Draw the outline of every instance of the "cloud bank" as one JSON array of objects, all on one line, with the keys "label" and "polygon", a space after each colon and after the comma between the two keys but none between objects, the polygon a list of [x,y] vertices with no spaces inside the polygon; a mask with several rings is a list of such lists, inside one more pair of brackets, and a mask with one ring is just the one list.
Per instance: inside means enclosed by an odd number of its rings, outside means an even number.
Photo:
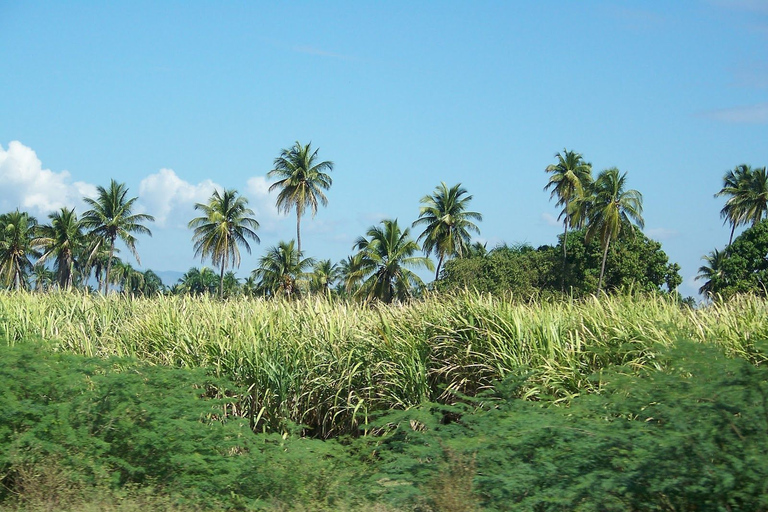
[{"label": "cloud bank", "polygon": [[94,197],[96,193],[95,185],[77,181],[73,182],[69,171],[54,172],[49,169],[43,169],[42,164],[35,151],[18,141],[11,141],[6,151],[0,144],[0,211],[24,210],[37,217],[43,217],[64,206],[77,208],[82,213],[82,196]]}]

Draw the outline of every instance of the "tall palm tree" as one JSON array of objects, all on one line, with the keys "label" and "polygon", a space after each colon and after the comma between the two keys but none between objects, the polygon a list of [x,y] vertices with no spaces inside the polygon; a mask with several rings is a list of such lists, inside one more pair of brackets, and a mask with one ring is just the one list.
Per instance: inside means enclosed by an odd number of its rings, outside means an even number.
[{"label": "tall palm tree", "polygon": [[203,216],[195,218],[189,222],[189,228],[194,230],[193,236],[195,256],[201,256],[202,260],[210,256],[213,265],[218,265],[220,269],[219,298],[223,298],[225,269],[230,266],[239,267],[240,263],[240,256],[239,245],[243,246],[250,255],[251,249],[247,239],[260,243],[260,239],[255,231],[259,227],[259,223],[251,216],[255,213],[245,205],[249,202],[244,196],[238,196],[236,189],[224,190],[221,195],[218,190],[214,191],[207,204],[197,203],[194,208],[203,212]]},{"label": "tall palm tree", "polygon": [[297,297],[301,294],[300,283],[305,277],[307,272],[316,262],[311,258],[302,258],[303,254],[297,250],[293,240],[286,242],[282,241],[268,250],[266,254],[260,259],[258,268],[252,272],[252,276],[258,280],[260,288],[275,297],[283,295],[289,298]]},{"label": "tall palm tree", "polygon": [[579,227],[584,219],[583,209],[575,208],[575,201],[581,199],[581,205],[588,204],[582,199],[589,194],[587,190],[592,184],[592,167],[591,163],[586,162],[581,154],[564,149],[562,153],[556,153],[557,162],[546,167],[545,172],[552,173],[544,190],[551,189],[550,199],[557,197],[556,205],[563,207],[557,220],[563,219],[564,228],[563,241],[563,258],[561,280],[561,289],[565,290],[565,275],[567,255],[567,239],[568,229]]},{"label": "tall palm tree", "polygon": [[422,280],[407,267],[417,268],[422,267],[434,271],[434,265],[428,257],[414,256],[421,250],[417,242],[412,239],[408,228],[401,231],[396,220],[383,220],[380,226],[372,226],[367,232],[367,238],[360,236],[353,246],[362,253],[362,267],[368,277],[358,292],[369,300],[378,300],[387,303],[397,300],[405,300],[412,296],[412,288],[424,286]]},{"label": "tall palm tree", "polygon": [[450,188],[442,181],[436,188],[432,195],[426,195],[419,201],[423,205],[420,209],[419,217],[411,226],[425,225],[425,229],[418,238],[417,242],[423,241],[422,246],[424,253],[428,256],[433,252],[438,258],[438,263],[436,269],[435,280],[438,279],[441,267],[445,259],[455,256],[463,256],[468,250],[471,238],[470,232],[480,234],[479,228],[471,221],[482,221],[482,214],[466,210],[472,198],[460,183]]},{"label": "tall palm tree", "polygon": [[107,279],[104,280],[104,293],[109,294],[109,278],[115,250],[115,243],[118,238],[122,241],[140,264],[140,260],[136,247],[136,239],[132,233],[151,235],[151,231],[142,223],[155,221],[151,215],[138,213],[134,215],[133,210],[137,198],[127,198],[128,188],[124,183],[119,183],[112,179],[108,188],[97,187],[98,196],[95,200],[87,197],[82,200],[91,208],[84,213],[81,221],[84,228],[89,229],[89,233],[98,237],[109,245],[109,254],[106,271]]},{"label": "tall palm tree", "polygon": [[611,241],[617,239],[623,224],[628,224],[631,228],[633,222],[641,228],[645,225],[642,216],[642,194],[636,190],[625,190],[626,178],[626,173],[620,175],[620,171],[614,167],[601,172],[595,181],[592,191],[593,197],[593,203],[589,213],[587,232],[587,239],[591,240],[594,236],[599,236],[603,250],[603,255],[597,292],[601,292],[609,245]]},{"label": "tall palm tree", "polygon": [[31,244],[37,224],[36,219],[27,213],[16,211],[0,215],[0,278],[6,287],[18,290],[25,286],[27,273],[34,267],[29,258],[39,256]]},{"label": "tall palm tree", "polygon": [[76,254],[80,253],[85,241],[82,225],[73,209],[62,207],[59,211],[49,214],[50,224],[37,226],[37,235],[32,241],[32,245],[42,248],[42,254],[37,264],[43,264],[52,257],[55,259],[54,267],[57,282],[61,289],[68,289],[72,287],[76,262]]},{"label": "tall palm tree", "polygon": [[274,168],[266,174],[268,178],[276,177],[280,179],[269,187],[269,191],[280,189],[276,202],[277,209],[286,214],[295,208],[297,217],[297,251],[301,253],[301,244],[300,227],[301,217],[308,207],[313,217],[317,213],[318,203],[326,206],[328,201],[322,190],[328,190],[332,184],[332,179],[327,173],[333,170],[333,162],[329,161],[319,162],[317,155],[319,148],[313,151],[310,143],[302,146],[297,140],[292,148],[282,150],[280,156],[274,160]]},{"label": "tall palm tree", "polygon": [[694,280],[707,280],[699,289],[698,292],[706,297],[711,297],[715,287],[724,278],[724,263],[727,257],[727,251],[720,251],[715,249],[707,255],[703,256],[703,260],[707,263],[698,268],[698,274]]},{"label": "tall palm tree", "polygon": [[724,221],[731,224],[731,231],[728,246],[732,243],[735,230],[738,226],[745,225],[751,222],[753,227],[768,214],[768,174],[765,167],[754,169],[746,164],[742,164],[726,172],[723,178],[723,187],[714,197],[727,196],[726,202],[720,213]]}]

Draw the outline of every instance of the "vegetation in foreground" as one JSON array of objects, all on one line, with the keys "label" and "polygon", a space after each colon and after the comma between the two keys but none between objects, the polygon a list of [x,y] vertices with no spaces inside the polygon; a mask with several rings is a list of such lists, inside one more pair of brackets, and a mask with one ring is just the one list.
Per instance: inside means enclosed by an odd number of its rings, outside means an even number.
[{"label": "vegetation in foreground", "polygon": [[[383,411],[367,425],[369,436],[322,441],[290,434],[253,434],[244,420],[220,417],[221,401],[202,398],[213,381],[200,370],[155,367],[128,359],[96,359],[50,352],[40,345],[25,343],[0,349],[0,507],[6,510],[306,510],[445,511],[476,510],[583,511],[768,510],[768,376],[764,365],[729,356],[713,344],[678,342],[658,350],[656,364],[639,370],[633,364],[609,365],[591,378],[602,381],[601,393],[573,398],[568,407],[556,406],[549,396],[532,403],[518,398],[532,370],[521,369],[475,397],[461,397],[452,405],[426,403],[405,411]],[[755,349],[764,361],[764,342]]]}]

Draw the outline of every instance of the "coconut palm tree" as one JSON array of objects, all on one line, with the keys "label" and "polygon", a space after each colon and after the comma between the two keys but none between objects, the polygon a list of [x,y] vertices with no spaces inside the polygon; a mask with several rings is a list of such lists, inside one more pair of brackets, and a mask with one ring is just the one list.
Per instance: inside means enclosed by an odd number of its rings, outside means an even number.
[{"label": "coconut palm tree", "polygon": [[441,267],[446,258],[457,256],[461,257],[468,252],[471,238],[470,232],[480,234],[479,228],[471,221],[482,221],[482,215],[476,212],[467,211],[468,205],[472,198],[460,183],[450,188],[442,181],[436,188],[432,195],[426,195],[419,201],[423,205],[420,209],[419,218],[413,222],[412,227],[424,224],[425,228],[416,241],[422,243],[422,249],[427,256],[433,253],[438,257],[438,263],[436,269],[435,280],[438,279]]},{"label": "coconut palm tree", "polygon": [[765,167],[753,169],[750,165],[742,164],[726,172],[723,178],[723,187],[714,197],[727,196],[726,203],[720,213],[724,221],[731,224],[731,231],[728,246],[732,243],[735,230],[738,226],[745,225],[751,222],[753,226],[768,215],[768,174]]},{"label": "coconut palm tree", "polygon": [[622,226],[626,224],[631,227],[633,222],[641,228],[645,225],[642,216],[642,194],[636,190],[625,190],[626,178],[626,173],[620,175],[620,171],[616,167],[602,171],[595,181],[592,190],[593,202],[589,212],[587,228],[587,240],[591,240],[595,236],[599,236],[603,250],[601,268],[597,292],[601,292],[609,244],[618,237]]},{"label": "coconut palm tree", "polygon": [[33,266],[29,258],[39,256],[31,244],[37,224],[36,219],[27,213],[16,211],[0,215],[0,279],[4,286],[18,290],[26,285],[26,276]]},{"label": "coconut palm tree", "polygon": [[339,264],[339,279],[340,283],[336,289],[343,295],[349,297],[355,294],[364,280],[366,275],[364,263],[363,253],[359,252],[354,255],[350,256],[343,260]]},{"label": "coconut palm tree", "polygon": [[591,163],[586,162],[581,154],[564,149],[562,153],[556,153],[557,162],[546,167],[545,172],[552,173],[544,190],[551,189],[550,199],[557,197],[556,206],[563,206],[558,220],[563,219],[564,228],[563,239],[563,256],[561,280],[561,289],[565,290],[565,277],[567,254],[567,236],[569,228],[578,228],[585,218],[584,208],[575,208],[577,200],[581,199],[580,205],[585,206],[589,203],[583,199],[589,195],[588,190],[592,182],[592,167]]},{"label": "coconut palm tree", "polygon": [[216,292],[218,278],[215,273],[210,268],[204,267],[200,268],[192,267],[180,278],[176,290],[177,292],[195,295],[201,295],[205,293],[211,294]]},{"label": "coconut palm tree", "polygon": [[707,263],[698,268],[698,274],[694,280],[707,280],[699,289],[698,292],[706,297],[711,297],[715,284],[724,278],[724,263],[727,257],[727,252],[715,249],[707,255],[703,256],[703,260]]},{"label": "coconut palm tree", "polygon": [[251,250],[248,240],[252,240],[259,244],[260,240],[255,231],[259,227],[259,223],[253,218],[254,212],[246,206],[248,201],[244,196],[238,196],[236,189],[224,190],[221,195],[217,189],[206,204],[197,203],[194,208],[203,212],[202,216],[189,221],[189,228],[194,230],[193,236],[195,256],[200,256],[202,260],[209,257],[214,265],[218,265],[220,269],[219,288],[219,298],[223,298],[224,288],[224,274],[227,267],[240,267],[240,256],[239,245],[243,246],[250,255]]},{"label": "coconut palm tree", "polygon": [[310,291],[316,293],[320,293],[328,297],[330,296],[333,284],[341,276],[339,266],[332,263],[330,259],[326,259],[315,262],[310,278]]},{"label": "coconut palm tree", "polygon": [[[108,188],[101,187],[97,188],[98,195],[96,199],[84,198],[84,202],[91,208],[84,213],[81,221],[84,228],[89,229],[90,234],[98,237],[109,246],[109,257],[107,261],[106,275],[110,276],[112,263],[115,251],[115,243],[119,238],[126,246],[140,265],[140,260],[136,247],[136,239],[132,233],[145,234],[151,236],[151,231],[142,223],[155,221],[151,215],[139,213],[133,214],[136,198],[127,198],[128,189],[124,183],[119,183],[112,179]],[[109,277],[104,282],[104,293],[109,294]]]},{"label": "coconut palm tree", "polygon": [[298,297],[301,293],[301,282],[306,276],[307,272],[316,262],[311,258],[302,258],[303,254],[297,250],[295,243],[291,240],[287,242],[282,241],[268,250],[266,254],[259,260],[258,267],[252,273],[252,277],[258,280],[260,289],[274,297],[285,296],[289,298]]},{"label": "coconut palm tree", "polygon": [[35,264],[32,271],[32,277],[34,280],[34,289],[38,292],[43,292],[49,289],[55,280],[55,274],[43,264]]},{"label": "coconut palm tree", "polygon": [[292,148],[282,150],[280,156],[274,160],[274,168],[266,174],[268,178],[276,177],[280,179],[269,187],[269,191],[280,190],[276,202],[277,209],[286,214],[295,208],[297,217],[297,252],[302,253],[301,244],[300,227],[301,217],[307,208],[311,211],[313,217],[317,213],[318,203],[326,206],[328,201],[322,190],[328,190],[332,184],[332,179],[327,173],[333,170],[333,162],[329,161],[319,162],[317,155],[319,148],[313,151],[310,143],[302,145],[297,141]]},{"label": "coconut palm tree", "polygon": [[68,289],[72,288],[76,264],[76,255],[81,252],[86,239],[82,225],[73,209],[62,207],[59,211],[49,214],[50,224],[37,226],[36,236],[31,242],[33,246],[41,248],[43,252],[36,264],[45,264],[52,256],[55,260],[54,265],[56,279],[61,289]]},{"label": "coconut palm tree", "polygon": [[143,279],[142,294],[146,296],[151,296],[156,295],[162,292],[165,288],[161,278],[153,271],[150,268],[143,273]]},{"label": "coconut palm tree", "polygon": [[362,268],[368,277],[358,292],[368,300],[378,300],[387,303],[397,300],[403,301],[411,297],[413,288],[423,286],[422,279],[408,268],[426,268],[433,272],[434,266],[429,257],[420,257],[414,255],[421,250],[417,242],[412,239],[408,228],[401,230],[396,220],[383,220],[380,226],[372,226],[367,233],[367,238],[359,237],[353,246],[362,253]]}]

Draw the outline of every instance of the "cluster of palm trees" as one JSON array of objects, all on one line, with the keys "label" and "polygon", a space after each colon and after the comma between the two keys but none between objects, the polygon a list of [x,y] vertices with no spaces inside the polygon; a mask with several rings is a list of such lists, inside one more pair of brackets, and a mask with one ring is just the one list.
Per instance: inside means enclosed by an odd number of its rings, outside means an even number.
[{"label": "cluster of palm trees", "polygon": [[723,186],[714,197],[726,197],[726,202],[720,212],[721,218],[731,226],[731,230],[728,244],[724,250],[715,249],[701,258],[706,262],[699,269],[696,279],[705,281],[699,289],[699,293],[708,296],[713,292],[712,285],[714,279],[722,276],[724,264],[729,255],[729,249],[733,241],[735,230],[739,227],[750,225],[754,226],[768,217],[768,167],[756,168],[746,164],[742,164],[726,172],[723,177]]},{"label": "cluster of palm trees", "polygon": [[[277,209],[285,213],[295,210],[297,218],[296,241],[283,241],[268,249],[241,289],[246,293],[275,297],[299,297],[308,293],[332,294],[386,302],[405,300],[425,286],[414,270],[420,268],[436,270],[428,255],[435,254],[438,259],[436,279],[441,265],[445,260],[468,252],[472,233],[480,233],[474,222],[482,219],[481,214],[466,210],[472,198],[460,184],[450,187],[441,182],[433,194],[422,198],[419,218],[411,226],[423,225],[424,229],[416,241],[411,237],[409,228],[402,228],[396,219],[387,219],[370,229],[352,245],[358,252],[338,264],[306,257],[301,247],[301,216],[308,211],[315,214],[319,205],[327,205],[327,198],[323,192],[331,187],[332,180],[328,173],[334,168],[331,161],[318,161],[318,149],[297,142],[290,148],[282,150],[268,176],[280,178],[269,189],[279,191],[276,202]],[[239,266],[241,246],[250,253],[250,241],[260,242],[255,230],[259,227],[246,201],[235,189],[213,194],[207,203],[194,206],[204,214],[190,222],[196,254],[219,267],[219,296],[224,296],[226,268]],[[189,279],[182,278],[182,289],[192,289],[186,283]],[[423,240],[423,249],[418,243]],[[190,277],[199,275],[199,270]]]},{"label": "cluster of palm trees", "polygon": [[142,273],[116,258],[115,242],[120,239],[141,264],[135,245],[135,234],[152,234],[143,223],[154,220],[150,215],[132,212],[136,198],[128,198],[126,185],[112,180],[108,188],[98,187],[96,199],[84,198],[90,208],[79,218],[73,209],[63,207],[48,216],[48,224],[39,224],[37,220],[26,212],[17,211],[0,215],[0,280],[5,287],[18,289],[34,286],[38,291],[50,288],[70,289],[74,286],[87,287],[90,277],[96,278],[98,289],[108,294],[110,284],[115,283],[136,290],[154,289],[159,279],[152,271]]},{"label": "cluster of palm trees", "polygon": [[563,268],[562,273],[564,286],[567,256],[567,240],[568,230],[586,228],[587,241],[598,236],[603,250],[603,254],[597,292],[601,292],[610,242],[617,239],[622,229],[635,227],[644,228],[642,194],[635,189],[626,189],[626,181],[627,173],[622,173],[615,167],[603,170],[593,180],[591,163],[586,162],[580,153],[565,149],[555,154],[556,162],[546,167],[545,171],[551,174],[545,190],[551,189],[551,198],[557,198],[556,205],[563,207],[558,218],[563,220]]}]

